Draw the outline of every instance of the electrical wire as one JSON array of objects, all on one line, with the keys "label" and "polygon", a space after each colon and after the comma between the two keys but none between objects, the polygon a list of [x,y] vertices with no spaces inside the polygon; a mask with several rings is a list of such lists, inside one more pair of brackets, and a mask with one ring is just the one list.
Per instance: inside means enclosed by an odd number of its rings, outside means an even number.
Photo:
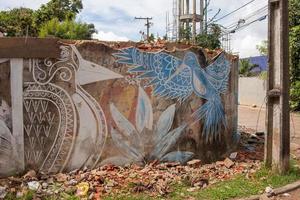
[{"label": "electrical wire", "polygon": [[268,10],[268,6],[266,5],[261,8],[250,13],[246,16],[240,19],[236,22],[231,23],[228,25],[223,26],[227,29],[231,29],[237,27],[239,25],[240,21],[240,20],[244,20],[246,21],[256,16],[257,15],[259,15],[263,13],[263,14],[267,14]]},{"label": "electrical wire", "polygon": [[238,8],[223,16],[218,19],[215,20],[210,23],[210,24],[213,23],[214,23],[223,19],[229,16],[245,7],[250,4],[254,2],[256,0],[252,0],[250,1]]},{"label": "electrical wire", "polygon": [[226,35],[230,33],[236,33],[236,32],[241,30],[256,22],[265,20],[266,19],[268,15],[264,15],[262,16],[261,16],[258,18],[248,23],[231,30],[229,30],[225,32],[221,36],[222,38],[225,34]]},{"label": "electrical wire", "polygon": [[266,19],[268,15],[264,15],[260,17],[259,18],[248,23],[233,30],[236,32],[239,31],[252,24],[256,22],[265,20]]}]

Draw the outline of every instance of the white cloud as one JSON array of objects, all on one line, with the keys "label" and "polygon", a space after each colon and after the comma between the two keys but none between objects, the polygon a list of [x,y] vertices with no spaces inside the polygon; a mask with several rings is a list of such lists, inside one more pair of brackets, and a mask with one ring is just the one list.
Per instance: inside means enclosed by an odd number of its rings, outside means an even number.
[{"label": "white cloud", "polygon": [[110,31],[111,32],[98,31],[98,33],[97,34],[93,34],[93,38],[96,39],[104,41],[126,41],[130,40],[128,38],[123,36],[119,36],[114,33]]},{"label": "white cloud", "polygon": [[[134,20],[134,16],[141,17],[153,17],[154,26],[152,26],[150,31],[161,36],[165,34],[165,25],[166,13],[168,10],[172,18],[172,4],[173,0],[83,0],[84,8],[77,19],[94,24],[99,33],[94,37],[104,40],[139,40],[140,38],[139,31],[145,31],[145,22]],[[250,55],[257,55],[256,45],[267,38],[267,24],[265,19],[265,22],[258,22],[253,24],[242,31],[233,34],[232,47],[234,52],[239,52],[242,57]],[[210,7],[213,10],[209,12],[209,18],[213,16],[217,12],[218,8],[222,9],[217,18],[222,16],[250,1],[248,0],[212,0]],[[255,0],[255,1],[239,11],[218,22],[223,25],[228,25],[235,22],[267,4],[267,0]],[[48,0],[0,0],[0,9],[5,10],[22,6],[37,9],[41,4],[50,1]]]},{"label": "white cloud", "polygon": [[[246,57],[258,55],[259,53],[256,48],[256,45],[262,41],[267,39],[267,19],[260,22],[256,22],[248,26],[244,29],[233,34],[232,33],[232,38],[231,45],[233,52],[239,53],[241,58]],[[239,19],[243,19],[250,14],[259,9],[267,5],[267,0],[257,0],[240,10],[218,22],[225,26],[227,26],[233,23],[238,21]],[[249,0],[242,0],[238,1],[234,0],[216,0],[212,1],[212,5],[215,9],[219,7],[223,10],[219,16],[223,16],[233,10],[249,2]],[[259,15],[254,16],[246,21],[246,24],[256,19],[264,14],[263,12]]]},{"label": "white cloud", "polygon": [[43,4],[47,3],[50,0],[0,0],[0,10],[8,10],[12,9],[16,7],[28,7],[33,9],[37,9]]}]

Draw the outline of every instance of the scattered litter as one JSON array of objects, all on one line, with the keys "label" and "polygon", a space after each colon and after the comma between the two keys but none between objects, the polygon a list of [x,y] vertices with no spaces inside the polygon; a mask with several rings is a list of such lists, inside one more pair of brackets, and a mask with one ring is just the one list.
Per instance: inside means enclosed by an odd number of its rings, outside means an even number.
[{"label": "scattered litter", "polygon": [[288,193],[285,193],[280,196],[284,197],[288,197],[292,196]]},{"label": "scattered litter", "polygon": [[89,188],[89,183],[85,182],[81,182],[83,183],[79,183],[76,187],[77,187],[76,195],[80,197],[82,197],[87,196],[87,195]]},{"label": "scattered litter", "polygon": [[39,189],[40,185],[41,184],[37,181],[33,181],[26,183],[28,184],[28,188],[31,190],[36,191]]},{"label": "scattered litter", "polygon": [[273,189],[272,188],[268,186],[267,188],[266,186],[265,192],[266,194],[271,195],[274,193]]},{"label": "scattered litter", "polygon": [[229,157],[229,158],[233,160],[236,159],[238,153],[236,152],[232,153],[231,153]]},{"label": "scattered litter", "polygon": [[4,199],[7,194],[6,189],[6,187],[4,187],[0,186],[0,199]]},{"label": "scattered litter", "polygon": [[[171,184],[178,183],[187,183],[189,192],[197,191],[215,183],[229,179],[238,174],[242,174],[246,177],[250,178],[253,173],[260,168],[263,157],[263,153],[264,147],[262,143],[248,144],[247,142],[251,135],[240,130],[241,135],[241,139],[237,150],[224,160],[219,161],[209,164],[204,164],[199,160],[192,160],[188,162],[186,166],[176,162],[168,163],[161,163],[155,162],[146,164],[145,166],[141,166],[133,164],[122,167],[109,164],[97,168],[92,170],[86,169],[77,169],[67,173],[60,173],[55,175],[37,174],[33,171],[28,172],[22,177],[10,177],[2,180],[1,184],[7,188],[20,198],[24,197],[28,189],[36,191],[38,198],[43,197],[50,197],[54,195],[59,197],[64,194],[75,194],[82,199],[92,199],[99,200],[110,194],[131,193],[137,193],[142,192],[150,196],[164,196],[172,192]],[[253,153],[246,150],[245,146],[253,149]],[[6,195],[5,190],[1,189],[0,195]],[[183,196],[183,199],[188,197]]]}]

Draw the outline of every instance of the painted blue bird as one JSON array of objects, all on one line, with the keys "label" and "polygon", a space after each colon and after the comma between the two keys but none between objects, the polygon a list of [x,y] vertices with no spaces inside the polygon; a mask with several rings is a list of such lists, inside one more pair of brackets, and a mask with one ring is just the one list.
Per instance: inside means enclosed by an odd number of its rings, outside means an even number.
[{"label": "painted blue bird", "polygon": [[133,68],[129,69],[129,73],[139,73],[138,79],[149,79],[147,86],[154,86],[154,95],[168,99],[176,99],[180,102],[183,102],[193,93],[206,100],[206,103],[201,106],[192,114],[191,119],[187,121],[192,124],[200,120],[203,120],[203,129],[202,134],[206,137],[206,141],[212,141],[219,138],[222,130],[226,125],[225,112],[222,103],[220,95],[226,93],[228,86],[228,82],[230,71],[230,62],[226,59],[224,51],[215,58],[213,63],[204,68],[201,67],[198,61],[197,55],[189,50],[185,55],[183,60],[162,51],[158,52],[145,52],[133,47],[121,49],[113,55],[117,58],[116,62],[134,66]]}]

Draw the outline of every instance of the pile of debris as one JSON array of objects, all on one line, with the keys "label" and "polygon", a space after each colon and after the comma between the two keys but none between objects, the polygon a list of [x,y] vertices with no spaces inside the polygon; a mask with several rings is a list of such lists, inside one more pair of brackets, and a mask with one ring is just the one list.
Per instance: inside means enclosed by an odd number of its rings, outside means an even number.
[{"label": "pile of debris", "polygon": [[22,177],[11,177],[0,180],[0,184],[2,189],[2,197],[7,193],[11,193],[18,197],[22,197],[26,192],[30,190],[35,192],[36,197],[42,199],[47,196],[60,195],[63,193],[74,195],[81,197],[88,197],[88,199],[100,199],[100,197],[106,196],[112,194],[120,194],[125,191],[129,191],[134,193],[143,192],[151,196],[165,195],[171,192],[170,184],[186,183],[190,187],[187,191],[194,191],[206,187],[211,184],[228,179],[237,174],[243,173],[250,177],[260,166],[260,161],[256,160],[248,160],[245,162],[239,162],[227,158],[223,161],[219,161],[213,164],[201,165],[201,160],[193,160],[189,162],[187,166],[182,166],[178,163],[168,163],[160,164],[152,163],[142,167],[135,165],[124,167],[109,165],[104,166],[94,170],[76,170],[65,174],[61,173],[54,175],[37,174],[35,171],[30,171]]},{"label": "pile of debris", "polygon": [[0,199],[9,194],[19,198],[23,196],[29,191],[33,191],[36,199],[43,199],[50,196],[60,198],[64,195],[75,195],[81,198],[84,197],[88,199],[101,199],[106,196],[130,193],[138,193],[142,192],[152,196],[165,196],[172,191],[171,184],[184,184],[188,186],[188,191],[192,192],[206,187],[217,182],[227,180],[238,174],[245,174],[248,178],[259,169],[263,155],[263,136],[257,136],[241,131],[240,149],[224,160],[209,164],[202,164],[200,160],[193,160],[188,162],[186,166],[183,166],[178,163],[161,163],[153,162],[143,167],[136,165],[130,165],[123,167],[111,165],[106,165],[93,170],[84,169],[82,170],[75,170],[69,173],[61,173],[54,175],[48,175],[36,172],[32,170],[21,177],[9,177],[5,179],[0,179]]}]

